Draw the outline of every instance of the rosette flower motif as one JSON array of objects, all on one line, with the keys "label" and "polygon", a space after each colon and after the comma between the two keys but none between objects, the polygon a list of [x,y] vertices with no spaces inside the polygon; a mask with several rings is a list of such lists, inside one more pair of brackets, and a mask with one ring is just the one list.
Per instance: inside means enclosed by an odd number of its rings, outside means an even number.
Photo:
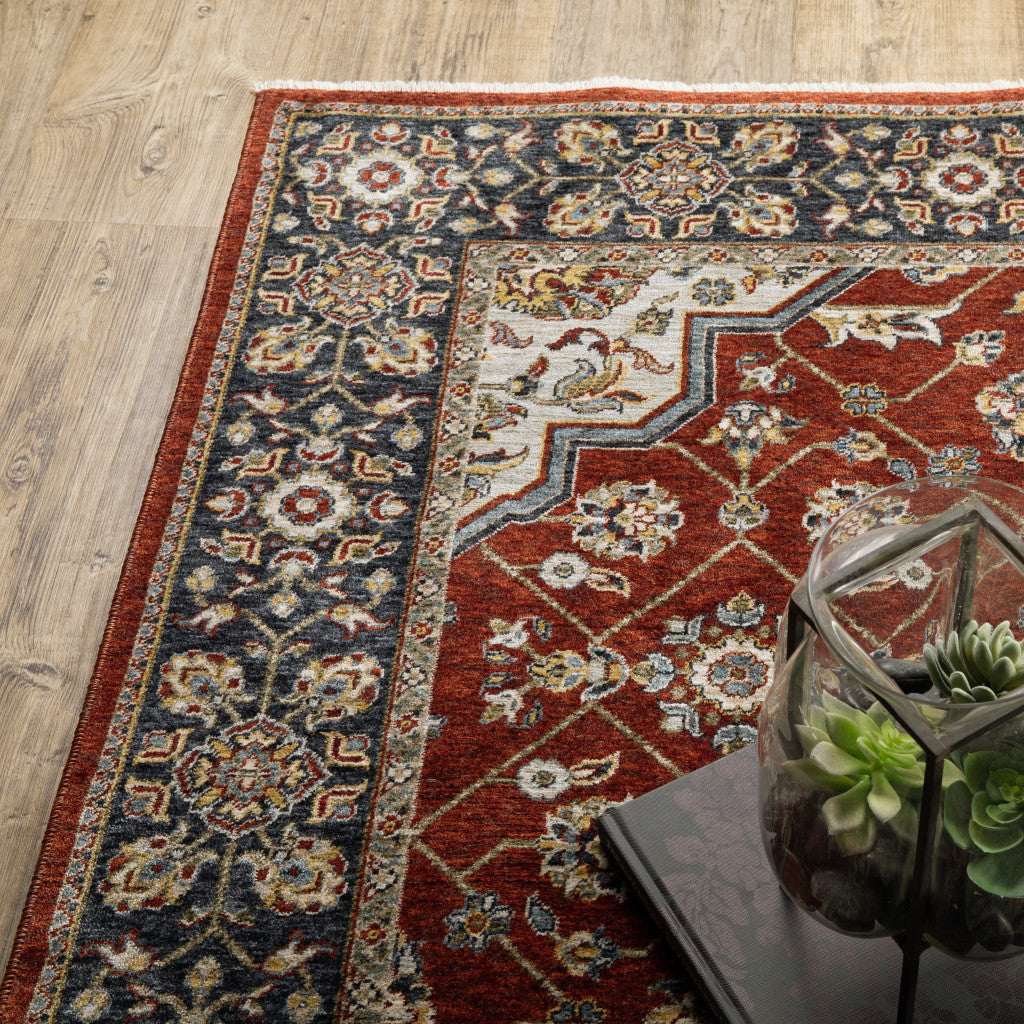
[{"label": "rosette flower motif", "polygon": [[916,799],[921,791],[925,768],[920,747],[913,738],[899,728],[880,704],[874,703],[867,712],[848,706],[825,691],[822,707],[812,707],[807,723],[795,727],[807,757],[786,762],[783,766],[805,789],[836,793],[822,804],[821,811],[829,831],[845,855],[864,853],[874,846],[879,825],[888,824],[901,839],[912,840],[917,830]]},{"label": "rosette flower motif", "polygon": [[952,631],[947,638],[924,646],[924,658],[933,682],[943,695],[957,703],[973,703],[993,700],[1024,685],[1024,646],[1014,638],[1008,620],[993,628],[990,622],[980,625],[972,619],[961,632]]},{"label": "rosette flower motif", "polygon": [[[944,800],[944,828],[956,844],[975,856],[967,866],[968,877],[981,889],[1002,897],[1024,898],[1024,749],[1018,749],[1009,754],[993,751],[977,751],[962,757],[962,775],[947,785]],[[951,766],[946,768],[946,778],[952,773]]]}]

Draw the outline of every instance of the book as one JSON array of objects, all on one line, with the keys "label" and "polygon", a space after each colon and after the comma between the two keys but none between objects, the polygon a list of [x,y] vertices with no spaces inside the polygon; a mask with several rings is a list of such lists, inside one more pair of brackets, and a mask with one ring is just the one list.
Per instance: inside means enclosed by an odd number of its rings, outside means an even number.
[{"label": "book", "polygon": [[[758,804],[758,759],[750,746],[604,813],[598,821],[602,841],[624,872],[671,943],[712,1010],[727,1024],[892,1024],[896,1019],[902,959],[901,949],[892,938],[851,936],[832,930],[795,903],[778,884],[761,841]],[[929,948],[922,954],[913,1024],[1017,1024],[1024,1019],[1024,958],[964,962]]]}]

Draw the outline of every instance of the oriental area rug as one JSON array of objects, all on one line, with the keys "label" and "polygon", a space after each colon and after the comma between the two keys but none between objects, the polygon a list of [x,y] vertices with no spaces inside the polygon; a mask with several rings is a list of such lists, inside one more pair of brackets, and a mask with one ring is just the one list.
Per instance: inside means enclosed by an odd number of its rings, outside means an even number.
[{"label": "oriental area rug", "polygon": [[[691,1024],[711,1017],[599,844],[597,815],[755,739],[759,704],[771,680],[777,621],[819,535],[850,504],[886,484],[938,475],[979,474],[1019,483],[1024,465],[1024,91],[731,91],[611,87],[541,92],[269,89],[259,94],[194,337],[125,568],[1,996],[0,1020],[42,1022]],[[895,572],[886,586],[927,588],[927,566]],[[691,865],[713,885],[716,865]]]}]

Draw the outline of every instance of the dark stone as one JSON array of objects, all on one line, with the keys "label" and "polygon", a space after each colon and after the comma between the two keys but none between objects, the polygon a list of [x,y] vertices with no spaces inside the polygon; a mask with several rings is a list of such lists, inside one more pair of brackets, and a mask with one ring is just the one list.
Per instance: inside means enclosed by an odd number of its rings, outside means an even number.
[{"label": "dark stone", "polygon": [[813,872],[810,881],[812,894],[819,905],[819,913],[843,932],[869,932],[874,930],[876,918],[882,907],[877,894],[855,879],[852,863],[848,868],[823,868]]},{"label": "dark stone", "polygon": [[890,844],[884,847],[880,844],[863,856],[862,865],[863,883],[878,897],[879,907],[877,918],[879,924],[889,932],[900,933],[906,929],[909,889],[913,864],[907,862],[913,852],[900,844]]},{"label": "dark stone", "polygon": [[966,893],[965,917],[967,925],[981,947],[992,953],[1002,953],[1011,945],[1016,930],[1014,922],[1024,911],[1024,903],[1019,900],[1012,900],[989,893],[968,882]]},{"label": "dark stone", "polygon": [[901,659],[874,656],[879,668],[893,679],[904,693],[924,694],[933,686],[926,664],[922,661]]},{"label": "dark stone", "polygon": [[820,812],[821,794],[811,794],[800,787],[793,779],[782,773],[776,780],[762,808],[762,824],[766,833],[774,837],[773,842],[790,851],[801,860],[805,860],[807,839],[817,823],[818,829],[824,829],[826,843],[828,836]]},{"label": "dark stone", "polygon": [[1010,944],[1014,935],[1014,930],[1010,921],[1001,912],[993,911],[979,920],[974,926],[973,931],[978,943],[985,949],[994,953],[1003,952]]},{"label": "dark stone", "polygon": [[811,813],[806,821],[802,822],[805,862],[811,870],[828,866],[842,857],[829,833],[828,828],[820,811],[820,805],[816,803],[810,806]]},{"label": "dark stone", "polygon": [[773,788],[773,804],[778,815],[794,822],[809,818],[817,813],[821,800],[821,795],[809,792],[785,770],[780,770],[775,780]]},{"label": "dark stone", "polygon": [[964,910],[964,904],[962,898],[937,900],[933,902],[926,930],[926,936],[932,944],[955,956],[966,956],[977,943],[968,926]]},{"label": "dark stone", "polygon": [[778,877],[791,896],[806,907],[812,910],[818,909],[811,888],[810,877],[805,867],[798,858],[788,851],[782,851],[781,857],[776,858],[775,864]]},{"label": "dark stone", "polygon": [[929,914],[924,935],[934,945],[954,956],[966,956],[977,944],[968,922],[966,910],[968,904],[966,867],[969,860],[968,854],[955,844],[943,831],[937,838],[932,875],[932,889]]},{"label": "dark stone", "polygon": [[865,879],[886,898],[896,898],[903,887],[904,879],[909,883],[911,871],[908,862],[911,853],[904,847],[884,848],[879,844],[863,856],[861,868]]}]

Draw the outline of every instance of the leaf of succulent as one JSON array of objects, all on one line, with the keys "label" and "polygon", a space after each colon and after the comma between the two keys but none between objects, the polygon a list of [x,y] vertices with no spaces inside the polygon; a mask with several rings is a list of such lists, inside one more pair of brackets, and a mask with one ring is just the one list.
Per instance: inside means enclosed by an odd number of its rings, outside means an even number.
[{"label": "leaf of succulent", "polygon": [[968,876],[981,888],[998,896],[1016,898],[1024,896],[1024,748],[1006,753],[998,751],[980,751],[952,757],[963,773],[946,787],[943,811],[944,828],[956,844],[973,856],[967,868]]},{"label": "leaf of succulent", "polygon": [[871,773],[871,788],[867,798],[867,803],[869,808],[879,822],[884,824],[896,816],[901,806],[901,798],[880,767]]},{"label": "leaf of succulent", "polygon": [[960,703],[977,703],[995,700],[998,696],[996,692],[990,687],[983,685],[971,686],[967,691],[960,688],[954,689],[952,695],[955,702]]},{"label": "leaf of succulent", "polygon": [[881,703],[876,701],[870,705],[866,713],[867,717],[877,726],[881,728],[887,723],[891,723],[891,717],[888,711],[883,707]]},{"label": "leaf of succulent", "polygon": [[828,799],[822,806],[822,812],[830,831],[833,835],[858,829],[863,825],[868,810],[867,797],[871,788],[871,779],[863,779],[846,792]]},{"label": "leaf of succulent", "polygon": [[869,812],[867,800],[871,789],[871,779],[862,779],[853,788],[826,801],[822,806],[822,813],[829,831],[835,838],[842,852],[848,856],[866,852],[874,846],[877,836],[877,825],[875,817]]},{"label": "leaf of succulent", "polygon": [[808,754],[818,743],[828,739],[828,733],[823,729],[817,729],[812,726],[796,724],[795,729],[798,737],[805,752]]},{"label": "leaf of succulent", "polygon": [[976,792],[987,787],[990,774],[1003,759],[999,752],[994,750],[984,750],[968,753],[962,760],[962,767],[966,783],[972,793]]},{"label": "leaf of succulent", "polygon": [[858,742],[862,737],[862,728],[855,720],[833,713],[827,716],[827,722],[828,734],[837,745],[852,756],[859,759],[862,752]]},{"label": "leaf of succulent", "polygon": [[924,659],[932,680],[942,693],[951,697],[956,690],[964,691],[965,699],[969,701],[970,682],[964,673],[954,668],[945,648],[941,646],[926,644],[923,649]]},{"label": "leaf of succulent", "polygon": [[810,723],[796,727],[807,757],[786,762],[783,767],[808,790],[837,793],[822,804],[822,814],[830,832],[845,855],[867,852],[876,842],[878,826],[892,822],[902,836],[916,829],[917,815],[912,798],[920,792],[924,776],[923,752],[913,738],[899,729],[880,704],[874,704],[865,712],[849,706],[825,691],[822,697],[822,708],[807,709]]},{"label": "leaf of succulent", "polygon": [[958,635],[957,631],[952,631],[945,644],[945,652],[948,659],[953,668],[963,671],[966,667],[966,662],[962,650],[963,644],[971,637],[966,633],[962,636]]},{"label": "leaf of succulent", "polygon": [[964,658],[969,668],[974,668],[983,680],[990,678],[994,664],[994,656],[987,642],[979,635],[975,635],[963,645]]},{"label": "leaf of succulent", "polygon": [[808,757],[786,761],[782,767],[803,787],[809,791],[843,792],[854,784],[854,780],[843,776],[834,776],[827,773],[817,765]]},{"label": "leaf of succulent", "polygon": [[827,740],[816,744],[810,755],[810,759],[829,775],[836,776],[845,776],[862,775],[863,764],[860,758],[851,755],[835,744]]},{"label": "leaf of succulent", "polygon": [[968,830],[971,817],[971,807],[972,801],[970,789],[965,780],[962,784],[953,784],[946,788],[944,794],[943,823],[946,831],[957,845],[962,849],[967,850],[971,849],[972,843]]},{"label": "leaf of succulent", "polygon": [[902,800],[899,812],[887,824],[900,841],[907,843],[915,841],[918,833],[919,819],[916,807],[910,800]]},{"label": "leaf of succulent", "polygon": [[959,632],[953,631],[945,638],[924,646],[924,659],[932,680],[943,695],[957,703],[976,703],[994,700],[1024,684],[1024,645],[1014,638],[1009,622],[1005,621],[993,628],[990,623],[979,624],[973,619]]},{"label": "leaf of succulent", "polygon": [[995,689],[1003,690],[1017,672],[1017,661],[1020,657],[1020,645],[1014,641],[1013,646],[1016,650],[1011,658],[1010,653],[999,652],[999,658],[993,665],[989,673],[989,677]]},{"label": "leaf of succulent", "polygon": [[1002,853],[988,855],[968,865],[967,872],[972,881],[980,888],[998,895],[1010,898],[1021,898],[1024,894],[1024,843]]}]

